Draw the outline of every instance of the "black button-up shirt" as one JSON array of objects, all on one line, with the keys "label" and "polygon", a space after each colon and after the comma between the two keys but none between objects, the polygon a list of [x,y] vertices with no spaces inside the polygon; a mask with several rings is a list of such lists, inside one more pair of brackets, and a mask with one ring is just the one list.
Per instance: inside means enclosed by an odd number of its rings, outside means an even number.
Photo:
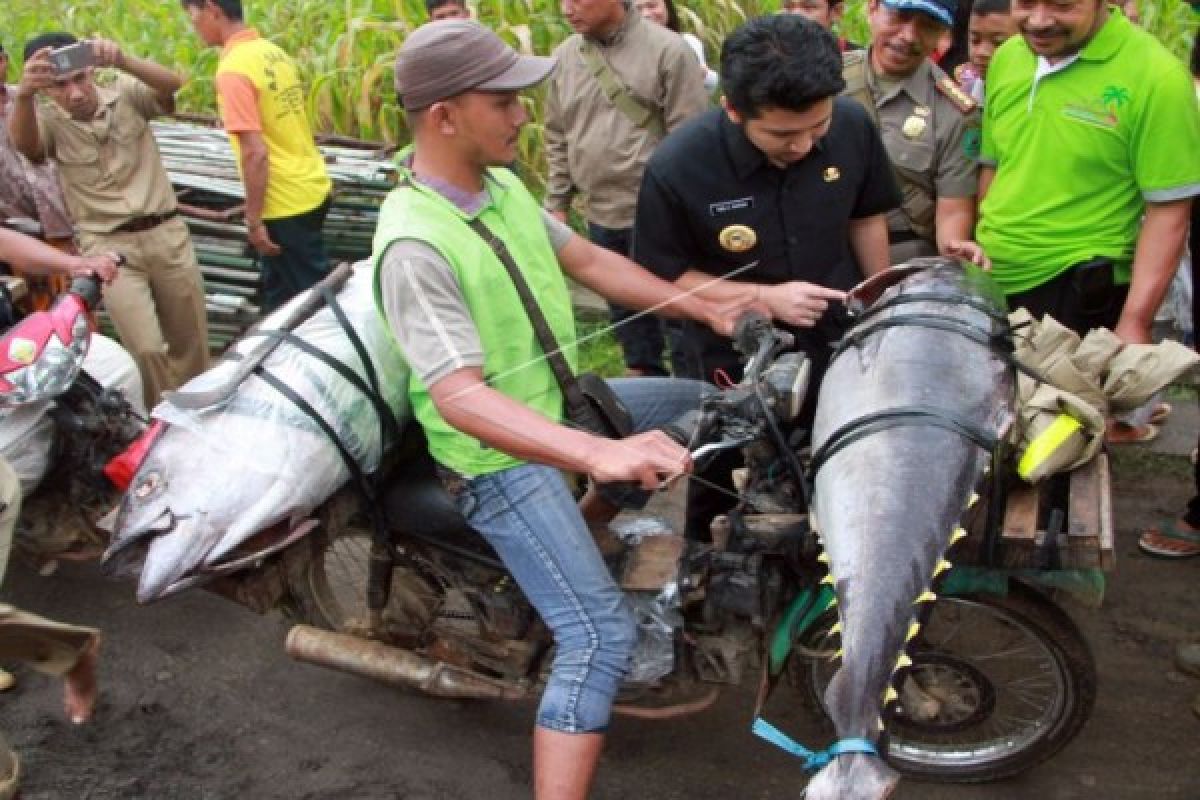
[{"label": "black button-up shirt", "polygon": [[[829,131],[806,157],[783,168],[774,166],[721,109],[709,111],[668,136],[657,148],[646,169],[638,201],[633,244],[633,259],[664,279],[675,281],[688,269],[723,276],[757,260],[758,264],[732,280],[773,285],[798,279],[837,289],[850,289],[864,277],[848,242],[849,221],[883,213],[899,206],[900,198],[887,156],[875,127],[856,101],[836,97]],[[699,335],[708,340],[701,349],[728,354],[718,365],[727,370],[738,363],[727,343],[699,326],[687,326],[689,338]],[[732,226],[744,226],[754,231],[754,246],[737,253],[722,244],[722,234]],[[825,342],[837,337],[842,327],[837,313],[830,313],[812,333]],[[801,335],[799,344],[807,351],[809,335]],[[711,379],[711,370],[693,376]]]}]

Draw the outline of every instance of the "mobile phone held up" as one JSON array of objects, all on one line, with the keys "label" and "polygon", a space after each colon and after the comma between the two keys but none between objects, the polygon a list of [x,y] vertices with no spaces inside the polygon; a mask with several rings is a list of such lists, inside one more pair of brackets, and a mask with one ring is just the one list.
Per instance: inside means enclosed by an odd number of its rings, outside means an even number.
[{"label": "mobile phone held up", "polygon": [[61,75],[95,65],[91,41],[84,40],[52,50],[49,55],[55,73]]}]

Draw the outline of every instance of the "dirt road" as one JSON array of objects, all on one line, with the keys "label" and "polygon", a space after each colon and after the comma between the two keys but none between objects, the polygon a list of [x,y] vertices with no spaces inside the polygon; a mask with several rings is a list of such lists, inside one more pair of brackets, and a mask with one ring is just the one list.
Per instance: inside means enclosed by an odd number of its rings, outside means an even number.
[{"label": "dirt road", "polygon": [[[22,755],[27,776],[24,800],[147,798],[153,800],[317,800],[512,800],[529,797],[528,742],[533,706],[453,703],[411,696],[350,677],[292,663],[281,652],[287,625],[279,616],[259,617],[201,591],[146,609],[134,605],[131,586],[104,581],[93,566],[66,566],[48,580],[15,563],[1,599],[57,618],[95,625],[105,630],[101,703],[94,723],[73,729],[59,713],[59,687],[48,679],[17,667],[18,688],[0,697],[0,725]],[[1067,606],[1094,647],[1102,681],[1094,715],[1080,737],[1057,758],[1017,779],[985,786],[949,787],[904,783],[899,800],[1143,800],[1197,800],[1200,796],[1200,723],[1187,708],[1200,684],[1171,670],[1173,644],[1200,633],[1200,560],[1161,563],[1137,554],[1136,530],[1181,509],[1190,492],[1189,451],[1198,422],[1192,403],[1177,403],[1177,413],[1158,451],[1125,451],[1117,455],[1118,567],[1100,611]],[[687,720],[665,723],[618,720],[614,726],[594,797],[672,799],[799,798],[803,780],[796,761],[754,739],[747,731],[752,701],[748,692],[727,692],[715,710]],[[795,714],[779,719],[804,739],[821,741],[820,729],[798,704]]]}]

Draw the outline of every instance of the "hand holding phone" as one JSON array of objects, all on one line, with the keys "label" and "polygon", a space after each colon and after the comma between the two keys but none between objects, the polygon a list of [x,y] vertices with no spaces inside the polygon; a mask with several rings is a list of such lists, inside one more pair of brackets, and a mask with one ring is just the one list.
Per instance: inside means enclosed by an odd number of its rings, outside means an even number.
[{"label": "hand holding phone", "polygon": [[95,65],[95,60],[91,41],[84,40],[49,51],[49,59],[56,75],[63,75]]}]

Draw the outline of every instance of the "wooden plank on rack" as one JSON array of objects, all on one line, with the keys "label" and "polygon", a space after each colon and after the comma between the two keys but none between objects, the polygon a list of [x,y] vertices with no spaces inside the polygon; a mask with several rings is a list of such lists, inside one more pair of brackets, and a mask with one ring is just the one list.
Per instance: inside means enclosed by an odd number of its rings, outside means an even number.
[{"label": "wooden plank on rack", "polygon": [[1111,485],[1111,474],[1108,454],[1102,453],[1097,456],[1098,471],[1100,476],[1100,486],[1099,493],[1100,505],[1098,534],[1101,568],[1107,571],[1115,570],[1115,536],[1113,524]]},{"label": "wooden plank on rack", "polygon": [[1007,500],[1002,538],[1006,542],[1031,546],[1035,544],[1038,529],[1039,491],[1037,487],[1020,485],[1010,490]]}]

